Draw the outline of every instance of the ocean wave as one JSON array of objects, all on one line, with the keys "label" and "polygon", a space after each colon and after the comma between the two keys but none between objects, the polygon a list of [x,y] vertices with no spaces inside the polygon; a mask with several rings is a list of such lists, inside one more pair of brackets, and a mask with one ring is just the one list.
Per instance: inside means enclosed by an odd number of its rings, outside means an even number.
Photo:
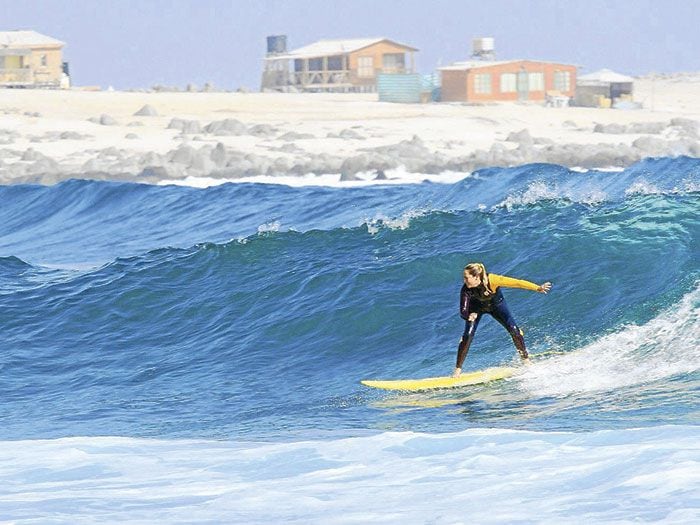
[{"label": "ocean wave", "polygon": [[432,214],[443,212],[431,212],[430,210],[422,209],[415,209],[404,212],[400,217],[387,217],[380,214],[371,219],[366,219],[364,224],[370,234],[377,234],[381,229],[386,228],[394,230],[405,230],[409,228],[413,220],[422,217],[426,217]]},{"label": "ocean wave", "polygon": [[107,520],[122,523],[164,522],[171,523],[211,522],[288,523],[427,522],[441,524],[460,522],[507,523],[516,520],[544,523],[580,522],[593,523],[627,522],[632,519],[650,522],[691,523],[697,515],[694,499],[700,489],[698,451],[699,427],[677,425],[584,432],[530,432],[481,428],[438,434],[391,432],[327,439],[310,436],[303,440],[274,443],[132,439],[119,437],[77,437],[55,440],[2,442],[1,455],[5,485],[2,495],[3,519],[13,522],[101,523]]},{"label": "ocean wave", "polygon": [[539,395],[563,396],[600,391],[612,392],[627,387],[669,380],[674,377],[688,375],[700,371],[700,357],[696,350],[697,340],[700,333],[700,287],[697,287],[658,316],[643,324],[637,325],[624,325],[586,345],[532,366],[517,379],[522,387]]},{"label": "ocean wave", "polygon": [[23,271],[27,269],[32,267],[30,264],[17,257],[13,256],[0,256],[0,272],[4,273],[6,272],[11,273],[9,272]]},{"label": "ocean wave", "polygon": [[[620,344],[626,334],[654,338],[653,328],[660,313],[680,304],[697,281],[698,195],[671,191],[695,176],[695,160],[653,161],[618,174],[582,174],[547,165],[482,170],[457,183],[346,189],[228,184],[207,190],[75,181],[52,187],[0,187],[0,276],[0,318],[3,328],[3,437],[87,435],[97,432],[146,436],[280,435],[288,430],[374,428],[458,430],[472,420],[484,425],[540,429],[590,429],[638,422],[633,399],[649,400],[649,411],[642,421],[694,423],[687,405],[696,370],[656,378],[632,367],[633,352],[617,368],[628,367],[638,380],[621,384],[614,363],[599,376],[613,375],[602,389],[584,391],[585,371],[572,371],[580,390],[556,391],[544,381],[541,392],[508,382],[460,393],[450,406],[456,411],[413,416],[371,404],[385,399],[362,389],[358,380],[370,377],[424,377],[450,373],[463,323],[456,310],[463,266],[470,261],[483,261],[490,271],[555,285],[549,296],[507,289],[506,297],[533,353],[554,349],[607,355],[598,342],[620,333],[610,344]],[[506,332],[487,317],[465,366],[473,370],[511,361],[515,354]],[[663,352],[641,356],[665,370],[655,358],[667,358],[669,370],[682,365]],[[625,192],[638,180],[652,184],[658,192]],[[592,203],[585,199],[595,190],[608,196]],[[629,397],[609,396],[617,384]],[[653,397],[665,380],[667,393]]]},{"label": "ocean wave", "polygon": [[[279,224],[282,229],[304,231],[382,223],[398,227],[416,213],[506,209],[545,203],[597,205],[608,202],[619,202],[639,194],[690,195],[696,193],[700,178],[700,160],[679,158],[641,162],[620,173],[591,172],[583,174],[555,165],[535,164],[511,168],[493,168],[480,170],[451,184],[422,183],[413,185],[400,184],[377,187],[326,188],[255,184],[230,184],[204,189],[73,180],[50,187],[36,186],[0,186],[0,253],[19,257],[33,264],[68,265],[100,264],[121,256],[133,255],[165,245],[187,247],[199,242],[224,242],[228,239],[246,237],[256,232],[262,225]],[[45,239],[38,251],[36,239]]]}]

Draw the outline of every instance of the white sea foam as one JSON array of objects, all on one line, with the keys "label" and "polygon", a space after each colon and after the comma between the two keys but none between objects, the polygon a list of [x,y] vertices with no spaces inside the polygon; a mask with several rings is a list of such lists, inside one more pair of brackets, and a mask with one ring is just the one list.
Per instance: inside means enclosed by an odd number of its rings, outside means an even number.
[{"label": "white sea foam", "polygon": [[626,195],[654,195],[671,193],[672,194],[686,194],[700,191],[700,183],[698,180],[686,179],[682,181],[671,190],[663,190],[643,179],[639,179],[630,185],[630,186],[625,192]]},{"label": "white sea foam", "polygon": [[578,202],[584,204],[593,205],[598,204],[607,200],[608,196],[605,192],[595,187],[591,187],[585,190],[577,190],[576,192],[560,188],[557,184],[543,181],[534,181],[529,184],[525,190],[509,195],[502,201],[493,207],[496,208],[504,208],[510,212],[514,207],[532,205],[542,201],[566,199],[573,202]]},{"label": "white sea foam", "polygon": [[355,180],[342,180],[341,174],[315,174],[280,176],[270,176],[266,175],[245,177],[229,179],[198,176],[189,176],[182,179],[168,179],[160,181],[157,185],[173,185],[188,186],[198,188],[205,188],[228,183],[252,183],[285,185],[292,187],[315,186],[340,187],[344,188],[364,186],[392,185],[403,184],[419,184],[426,181],[444,184],[452,184],[465,178],[468,174],[463,172],[447,171],[437,174],[411,173],[402,168],[386,170],[386,179],[377,180],[375,172],[362,172],[355,175]]},{"label": "white sea foam", "polygon": [[405,212],[399,216],[394,218],[388,217],[382,214],[378,214],[374,218],[365,220],[369,233],[373,235],[377,233],[383,228],[388,228],[394,230],[404,230],[409,228],[412,220],[419,217],[427,215],[430,213],[430,209],[413,209]]},{"label": "white sea foam", "polygon": [[266,223],[259,225],[257,229],[258,233],[276,232],[280,231],[281,225],[280,221],[271,221],[273,222]]},{"label": "white sea foam", "polygon": [[626,168],[612,166],[606,167],[600,167],[593,169],[580,166],[576,166],[569,168],[571,172],[572,171],[579,173],[588,173],[592,171],[614,173],[623,172]]},{"label": "white sea foam", "polygon": [[530,205],[543,200],[552,200],[562,197],[561,193],[554,184],[548,184],[543,181],[537,181],[529,184],[525,190],[515,195],[510,195],[495,207],[503,207],[509,210],[515,206]]},{"label": "white sea foam", "polygon": [[626,195],[650,195],[662,193],[656,186],[652,184],[645,180],[636,180],[625,192]]},{"label": "white sea foam", "polygon": [[690,523],[697,519],[700,493],[700,426],[663,426],[649,428],[576,433],[475,429],[449,434],[390,433],[330,440],[312,439],[288,443],[251,443],[204,441],[169,441],[108,437],[6,442],[0,448],[0,514],[4,523],[20,524],[165,523],[294,523],[298,524],[419,523],[449,524],[460,523],[626,523],[639,522]]},{"label": "white sea foam", "polygon": [[534,392],[539,396],[566,396],[576,393],[614,390],[623,387],[655,382],[681,374],[697,372],[700,368],[700,354],[697,349],[700,338],[700,288],[696,288],[668,311],[642,325],[630,325],[604,336],[580,349],[532,365],[518,378],[521,388]]}]

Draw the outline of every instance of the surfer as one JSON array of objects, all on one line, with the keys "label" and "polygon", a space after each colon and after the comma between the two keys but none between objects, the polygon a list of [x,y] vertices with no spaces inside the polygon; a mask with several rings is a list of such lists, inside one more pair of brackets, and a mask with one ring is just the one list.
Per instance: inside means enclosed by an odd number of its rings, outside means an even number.
[{"label": "surfer", "polygon": [[528,361],[529,357],[525,344],[522,331],[517,325],[505,302],[501,289],[502,287],[526,289],[546,294],[551,288],[551,282],[546,282],[540,285],[527,281],[495,274],[488,274],[483,264],[479,263],[471,263],[464,267],[463,275],[464,281],[460,295],[460,315],[466,321],[464,333],[459,343],[455,370],[452,376],[456,377],[461,374],[461,367],[466,357],[482,315],[487,312],[500,323],[510,334],[522,361]]}]

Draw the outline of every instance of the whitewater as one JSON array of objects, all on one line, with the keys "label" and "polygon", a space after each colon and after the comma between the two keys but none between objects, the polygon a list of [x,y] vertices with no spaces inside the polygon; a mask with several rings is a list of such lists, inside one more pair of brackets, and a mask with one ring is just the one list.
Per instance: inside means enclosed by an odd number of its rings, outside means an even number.
[{"label": "whitewater", "polygon": [[[621,171],[573,170],[549,163],[487,169],[435,179],[414,174],[406,181],[321,185],[315,180],[285,184],[283,178],[211,185],[206,179],[186,181],[190,186],[71,180],[52,186],[0,185],[0,524],[134,523],[698,523],[700,512],[700,159],[678,157],[647,159]],[[451,373],[463,324],[457,310],[463,265],[482,261],[491,272],[555,285],[548,295],[510,289],[503,292],[532,352],[546,354],[507,380],[458,389],[418,393],[384,392],[360,386],[360,379],[426,377]],[[508,334],[488,317],[482,322],[464,371],[518,363]]]}]

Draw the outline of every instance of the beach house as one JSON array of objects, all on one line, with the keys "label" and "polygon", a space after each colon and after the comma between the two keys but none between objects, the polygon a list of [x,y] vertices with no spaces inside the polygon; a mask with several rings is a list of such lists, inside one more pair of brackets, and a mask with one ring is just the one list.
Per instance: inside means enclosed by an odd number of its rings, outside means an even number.
[{"label": "beach house", "polygon": [[608,108],[618,106],[623,106],[632,107],[633,103],[633,96],[634,78],[607,69],[603,69],[584,75],[578,76],[575,99],[576,106]]},{"label": "beach house", "polygon": [[414,54],[418,49],[383,37],[340,40],[322,40],[290,51],[286,51],[286,35],[268,37],[268,50],[265,58],[261,86],[261,91],[302,92],[377,92],[377,75],[384,73],[403,74],[415,72]]},{"label": "beach house", "polygon": [[0,87],[58,87],[65,86],[68,76],[63,72],[67,67],[64,63],[62,57],[64,42],[31,30],[15,30],[11,31],[0,31]]},{"label": "beach house", "polygon": [[502,101],[529,101],[568,100],[575,95],[577,66],[552,62],[529,60],[508,60],[504,61],[486,60],[470,60],[472,61],[457,62],[449,66],[438,68],[441,74],[441,101],[484,103]]}]

